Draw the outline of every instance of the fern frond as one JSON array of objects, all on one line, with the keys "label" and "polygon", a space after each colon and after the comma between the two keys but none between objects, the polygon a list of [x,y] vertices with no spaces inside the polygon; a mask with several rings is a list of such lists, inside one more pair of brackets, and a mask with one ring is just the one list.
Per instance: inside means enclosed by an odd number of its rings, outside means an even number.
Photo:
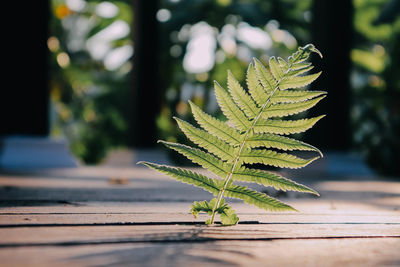
[{"label": "fern frond", "polygon": [[257,183],[261,185],[273,187],[278,190],[287,191],[289,190],[292,191],[311,193],[319,196],[319,194],[314,190],[306,186],[274,173],[262,170],[246,168],[247,167],[241,167],[233,173],[233,179],[236,180],[246,182],[253,182]]},{"label": "fern frond", "polygon": [[270,211],[298,211],[287,204],[284,203],[263,193],[250,189],[244,186],[232,185],[226,188],[226,196],[232,198],[237,198],[243,200],[245,203],[254,205],[265,210]]},{"label": "fern frond", "polygon": [[291,134],[300,133],[305,131],[311,128],[321,119],[326,115],[322,115],[317,117],[307,119],[291,120],[282,120],[276,119],[260,120],[255,124],[254,129],[254,133],[266,133],[286,135]]},{"label": "fern frond", "polygon": [[244,131],[245,131],[250,128],[251,124],[251,123],[245,115],[234,102],[230,96],[227,91],[220,86],[216,81],[214,84],[216,97],[219,105],[224,114],[239,130]]},{"label": "fern frond", "polygon": [[173,167],[142,161],[137,164],[142,164],[147,166],[159,172],[163,173],[172,177],[184,183],[190,184],[201,188],[213,194],[213,195],[217,195],[221,188],[221,184],[219,180],[209,178],[201,174],[185,169]]},{"label": "fern frond", "polygon": [[313,99],[300,102],[290,103],[280,103],[271,105],[269,108],[265,109],[262,115],[262,118],[267,119],[273,117],[282,117],[297,114],[301,112],[305,111],[316,105],[319,101],[326,97],[325,96],[325,95]]},{"label": "fern frond", "polygon": [[235,151],[235,149],[225,142],[220,140],[216,137],[203,130],[199,129],[184,121],[180,119],[175,117],[174,119],[176,120],[179,127],[190,140],[194,143],[207,150],[211,153],[218,156],[221,159],[229,162],[233,162]]},{"label": "fern frond", "polygon": [[205,152],[201,150],[177,143],[168,142],[164,141],[158,141],[164,144],[165,146],[178,152],[183,155],[189,159],[193,162],[198,164],[220,177],[224,177],[231,168],[230,164],[224,162],[211,154]]},{"label": "fern frond", "polygon": [[319,158],[319,157],[308,159],[304,159],[290,154],[277,152],[276,151],[261,149],[260,150],[256,149],[251,150],[247,149],[241,153],[240,162],[248,164],[254,164],[259,163],[276,167],[285,168],[290,168],[294,169],[301,168],[306,166],[315,160]]},{"label": "fern frond", "polygon": [[238,145],[241,141],[241,134],[235,129],[231,127],[225,123],[203,112],[200,108],[190,101],[189,102],[190,106],[195,119],[198,124],[204,129],[211,134],[224,141],[234,146]]},{"label": "fern frond", "polygon": [[201,149],[176,143],[161,141],[167,147],[174,150],[213,173],[219,178],[213,179],[189,170],[146,162],[140,162],[151,168],[168,175],[180,181],[200,187],[216,196],[212,201],[194,202],[191,212],[196,216],[200,212],[207,212],[211,217],[206,223],[214,223],[216,213],[220,215],[222,225],[235,225],[239,220],[234,210],[225,203],[224,196],[238,198],[249,204],[271,211],[296,210],[288,205],[264,194],[243,186],[234,185],[234,181],[252,182],[284,191],[289,190],[319,195],[316,191],[308,187],[274,173],[258,169],[251,168],[246,165],[261,164],[283,168],[299,168],[304,167],[320,157],[305,159],[288,153],[292,151],[311,151],[318,154],[322,157],[321,151],[311,145],[295,139],[283,136],[291,134],[303,132],[314,126],[324,115],[312,118],[299,119],[295,120],[277,119],[305,111],[311,108],[325,97],[327,93],[320,91],[296,90],[313,82],[322,73],[305,74],[314,67],[307,60],[312,53],[321,54],[312,44],[300,48],[286,61],[279,57],[270,57],[268,67],[264,66],[259,60],[255,59],[248,67],[246,78],[247,90],[243,88],[232,73],[228,70],[227,85],[227,91],[215,81],[214,87],[218,104],[227,121],[217,119],[206,113],[193,103],[189,102],[195,120],[199,127],[175,117],[179,127],[188,138]]}]

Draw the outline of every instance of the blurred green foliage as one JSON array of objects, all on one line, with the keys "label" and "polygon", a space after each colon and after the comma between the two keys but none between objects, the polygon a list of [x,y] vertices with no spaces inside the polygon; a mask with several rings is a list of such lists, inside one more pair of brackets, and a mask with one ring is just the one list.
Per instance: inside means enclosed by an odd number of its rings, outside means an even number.
[{"label": "blurred green foliage", "polygon": [[[163,93],[161,111],[156,121],[159,131],[159,138],[169,141],[188,142],[176,127],[173,115],[193,123],[187,103],[190,99],[213,116],[220,116],[212,89],[214,79],[224,86],[227,69],[231,70],[241,83],[245,85],[244,74],[252,57],[261,58],[265,63],[271,55],[288,56],[298,46],[310,42],[311,5],[313,1],[277,0],[161,0],[157,17],[160,29],[159,33],[160,81]],[[111,147],[126,146],[128,142],[128,104],[131,63],[129,59],[133,53],[130,29],[133,22],[132,1],[52,0],[52,16],[48,46],[51,52],[50,67],[50,83],[53,115],[52,134],[64,136],[69,140],[73,153],[85,163],[99,163]],[[354,143],[365,155],[371,166],[386,174],[400,174],[399,166],[396,161],[400,152],[400,102],[400,51],[400,22],[398,14],[392,14],[399,9],[397,1],[375,0],[354,0],[354,26],[355,32],[353,48],[350,55],[353,63],[351,78],[353,91],[352,120]],[[106,38],[100,34],[108,31],[110,37]],[[172,157],[182,165],[181,158]]]},{"label": "blurred green foliage", "polygon": [[50,88],[52,103],[52,136],[65,136],[70,144],[71,151],[82,161],[89,164],[97,163],[103,159],[110,147],[125,146],[127,141],[128,115],[128,108],[126,100],[129,96],[129,73],[131,66],[129,59],[132,47],[130,35],[130,26],[132,22],[132,13],[130,1],[115,1],[111,2],[97,1],[75,1],[53,0],[51,12],[50,35],[48,46],[51,52],[50,63]]},{"label": "blurred green foliage", "polygon": [[368,0],[355,0],[355,17],[354,21],[355,33],[354,48],[351,52],[351,58],[353,62],[352,84],[353,94],[352,119],[355,145],[363,152],[369,164],[380,173],[387,175],[400,175],[400,166],[398,162],[400,151],[400,60],[400,19],[399,15],[400,5],[399,1]]}]

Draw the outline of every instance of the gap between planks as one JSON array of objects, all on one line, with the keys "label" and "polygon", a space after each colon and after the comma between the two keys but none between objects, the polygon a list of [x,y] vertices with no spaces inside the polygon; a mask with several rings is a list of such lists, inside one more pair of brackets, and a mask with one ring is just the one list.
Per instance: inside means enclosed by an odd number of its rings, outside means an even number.
[{"label": "gap between planks", "polygon": [[[70,227],[93,226],[138,226],[177,225],[188,225],[192,226],[194,225],[203,226],[206,224],[198,222],[178,221],[174,221],[170,222],[135,222],[95,223],[74,223],[76,224],[68,223],[58,223],[40,224],[36,223],[30,224],[29,223],[23,224],[6,224],[0,225],[0,228],[7,228],[30,227],[62,227],[66,226]],[[400,227],[400,223],[393,223],[371,222],[314,222],[269,222],[247,221],[237,223],[243,225],[399,225]],[[216,222],[216,225],[222,226],[220,222]]]},{"label": "gap between planks", "polygon": [[154,240],[144,240],[126,239],[110,240],[88,241],[74,241],[60,242],[38,243],[6,243],[0,244],[0,248],[32,247],[66,246],[73,246],[96,245],[116,244],[155,243],[202,243],[220,241],[264,241],[287,240],[323,240],[346,239],[400,239],[400,235],[385,235],[381,236],[336,236],[314,237],[276,237],[254,238],[206,238],[202,237],[188,238],[166,239]]}]

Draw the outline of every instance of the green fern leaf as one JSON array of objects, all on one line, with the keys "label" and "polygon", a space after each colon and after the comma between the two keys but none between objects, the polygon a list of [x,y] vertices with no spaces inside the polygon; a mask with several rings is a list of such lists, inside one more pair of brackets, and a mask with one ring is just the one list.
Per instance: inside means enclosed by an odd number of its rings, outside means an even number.
[{"label": "green fern leaf", "polygon": [[254,169],[250,169],[245,167],[241,167],[233,173],[233,179],[236,180],[246,182],[253,182],[257,183],[261,185],[274,187],[275,189],[285,191],[289,190],[294,191],[309,193],[315,194],[316,195],[320,195],[316,191],[304,185],[295,182],[287,178],[281,176],[274,173],[262,170]]},{"label": "green fern leaf", "polygon": [[287,72],[289,69],[293,69],[292,68],[283,58],[279,57],[277,59],[280,67],[281,67],[283,72]]},{"label": "green fern leaf", "polygon": [[254,101],[260,106],[261,106],[268,100],[269,96],[265,90],[264,90],[262,85],[259,81],[256,74],[253,64],[250,64],[247,71],[247,75],[246,80],[249,92]]},{"label": "green fern leaf", "polygon": [[291,69],[294,71],[301,69],[307,68],[313,65],[311,64],[313,63],[307,62],[303,62],[301,63],[292,64],[291,66]]},{"label": "green fern leaf", "polygon": [[220,140],[216,137],[203,130],[199,129],[184,121],[178,118],[174,118],[177,122],[179,127],[191,141],[203,148],[207,149],[211,153],[217,155],[221,159],[229,162],[233,162],[233,157],[235,153],[235,149],[223,141]]},{"label": "green fern leaf", "polygon": [[142,161],[137,163],[143,164],[157,171],[168,175],[184,183],[190,184],[201,188],[213,194],[213,195],[217,195],[221,187],[219,181],[207,177],[201,174],[185,169],[156,164]]},{"label": "green fern leaf", "polygon": [[284,91],[279,91],[274,94],[271,98],[271,102],[272,104],[281,103],[291,103],[302,102],[311,99],[315,98],[322,95],[326,95],[326,92],[322,91],[318,91],[296,90],[286,90]]},{"label": "green fern leaf", "polygon": [[190,106],[195,119],[200,126],[204,129],[211,134],[228,143],[234,146],[239,145],[241,141],[241,134],[235,129],[231,127],[225,123],[203,112],[200,108],[190,101],[189,102]]},{"label": "green fern leaf", "polygon": [[326,97],[325,96],[325,95],[313,99],[300,102],[290,103],[280,103],[271,105],[267,110],[266,108],[262,115],[262,118],[267,119],[273,117],[282,117],[297,114],[301,112],[305,111],[316,105],[319,101]]},{"label": "green fern leaf", "polygon": [[242,151],[240,161],[247,164],[254,164],[259,163],[276,167],[285,168],[289,168],[294,169],[301,168],[306,166],[320,157],[316,157],[309,159],[304,159],[290,154],[277,152],[275,151],[262,149],[258,150],[253,150],[247,149]]},{"label": "green fern leaf", "polygon": [[291,120],[280,120],[276,119],[260,120],[255,124],[254,129],[254,133],[266,133],[286,135],[304,132],[312,127],[321,119],[326,115],[322,115],[317,117],[307,119]]},{"label": "green fern leaf", "polygon": [[231,225],[235,225],[238,223],[239,219],[236,214],[236,212],[230,207],[228,207],[219,212],[220,214],[221,223],[224,225],[228,226]]},{"label": "green fern leaf", "polygon": [[194,148],[180,144],[162,141],[159,141],[169,148],[174,150],[178,152],[186,157],[195,163],[196,163],[220,177],[224,177],[231,168],[229,164],[222,161],[216,157],[199,149]]},{"label": "green fern leaf", "polygon": [[[196,218],[199,212],[204,212],[210,214],[208,215],[212,215],[213,209],[214,206],[217,200],[215,197],[208,202],[206,200],[198,202],[196,201],[192,204],[191,208],[191,212],[194,216]],[[226,208],[227,205],[226,205],[224,201],[221,201],[219,208],[218,206],[218,211],[221,212],[222,212],[222,210]]]},{"label": "green fern leaf", "polygon": [[[263,193],[241,186],[235,185],[234,182],[239,181],[259,184],[273,187],[278,190],[291,190],[319,195],[316,191],[308,187],[274,173],[254,168],[256,163],[283,168],[299,168],[304,167],[321,156],[322,152],[312,145],[283,135],[303,132],[314,126],[324,115],[312,118],[292,120],[277,119],[305,111],[311,108],[327,95],[322,91],[290,90],[306,86],[319,77],[320,73],[304,75],[314,67],[307,61],[311,53],[321,54],[312,44],[300,48],[286,61],[279,57],[270,57],[267,68],[257,58],[248,66],[246,78],[247,90],[243,88],[230,71],[228,71],[227,84],[227,91],[216,82],[214,87],[218,104],[227,121],[219,120],[206,113],[193,103],[189,102],[195,120],[201,128],[192,125],[178,118],[175,118],[179,127],[190,140],[199,147],[206,150],[171,142],[161,141],[165,146],[176,151],[195,163],[215,174],[218,178],[213,179],[189,170],[146,162],[140,162],[153,169],[170,176],[182,182],[199,187],[217,196],[210,201],[194,202],[191,209],[192,215],[197,216],[199,212],[204,212],[212,216],[205,223],[214,224],[215,217],[218,213],[223,225],[235,225],[239,219],[234,210],[225,203],[224,197],[238,198],[247,203],[269,211],[286,211],[295,209],[286,204]],[[295,150],[302,151],[311,151],[320,155],[309,159],[304,159],[288,153]]]},{"label": "green fern leaf", "polygon": [[309,44],[304,47],[300,47],[295,53],[288,58],[289,63],[295,66],[303,62],[308,59],[311,53],[313,52],[317,53],[322,59],[322,55],[321,52],[317,49],[316,49],[314,45],[310,44]]},{"label": "green fern leaf", "polygon": [[249,119],[256,117],[259,112],[259,109],[251,98],[243,89],[230,70],[229,72],[228,70],[228,88],[231,95],[236,104],[242,109]]},{"label": "green fern leaf", "polygon": [[271,57],[269,61],[270,69],[271,67],[271,72],[275,78],[276,80],[280,81],[279,86],[282,91],[284,86],[286,82],[282,80],[294,79],[293,78],[311,70],[314,67],[309,64],[303,67],[297,67],[296,69],[292,69],[288,63],[286,61],[281,58],[276,59],[275,57]]},{"label": "green fern leaf", "polygon": [[[205,199],[204,201],[198,202],[196,201],[192,204],[190,212],[192,213],[195,218],[197,218],[197,217],[200,212],[204,212],[210,214],[208,215],[212,215],[212,212],[213,206],[211,206]],[[214,197],[213,201],[215,199]]]},{"label": "green fern leaf", "polygon": [[[224,200],[221,200],[219,207],[216,210],[219,215],[220,213],[221,223],[224,225],[236,225],[239,220],[234,210],[226,204]],[[204,212],[210,214],[208,215],[212,215],[213,211],[213,208],[217,201],[217,200],[218,199],[214,198],[209,202],[205,201],[206,200],[199,202],[195,201],[192,205],[191,208],[191,212],[194,216],[196,218],[199,212]],[[211,223],[208,219],[205,224],[209,224]]]},{"label": "green fern leaf", "polygon": [[299,68],[295,70],[291,69],[291,70],[287,75],[287,79],[291,78],[292,77],[299,76],[299,75],[307,72],[314,68],[313,66],[309,66],[305,67]]},{"label": "green fern leaf", "polygon": [[285,73],[289,68],[288,69],[285,65],[284,67],[285,69],[283,70],[280,63],[278,61],[275,57],[271,57],[269,61],[269,65],[271,70],[272,75],[274,76],[277,81],[281,80],[286,76]]},{"label": "green fern leaf", "polygon": [[251,133],[248,138],[246,144],[245,148],[255,148],[259,147],[272,148],[288,151],[298,150],[303,151],[317,151],[322,157],[322,154],[320,150],[313,146],[298,140],[274,134],[266,133]]},{"label": "green fern leaf", "polygon": [[251,124],[251,123],[248,119],[244,114],[234,102],[231,97],[225,89],[223,89],[216,81],[215,84],[215,92],[217,100],[224,114],[239,130],[244,131],[245,131],[250,128]]},{"label": "green fern leaf", "polygon": [[245,203],[254,205],[260,208],[264,209],[268,211],[298,211],[290,206],[280,201],[265,194],[248,188],[244,186],[232,185],[226,188],[226,196],[232,198],[237,198],[243,200]]},{"label": "green fern leaf", "polygon": [[254,63],[256,75],[263,87],[265,91],[270,92],[274,91],[278,84],[278,83],[274,78],[272,74],[267,70],[259,60],[255,59],[254,58]]},{"label": "green fern leaf", "polygon": [[318,78],[322,72],[317,73],[303,76],[297,76],[290,78],[292,79],[287,79],[283,80],[280,84],[280,89],[283,90],[293,88],[299,88],[304,87],[310,84]]}]

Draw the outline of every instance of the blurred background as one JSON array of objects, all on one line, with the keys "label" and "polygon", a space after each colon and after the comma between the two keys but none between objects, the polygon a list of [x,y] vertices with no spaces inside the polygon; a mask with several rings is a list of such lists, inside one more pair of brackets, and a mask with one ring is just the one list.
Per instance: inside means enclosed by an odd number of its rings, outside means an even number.
[{"label": "blurred background", "polygon": [[[328,97],[310,112],[317,114],[327,114],[326,118],[300,138],[328,152],[358,153],[376,173],[389,176],[400,176],[400,0],[319,1],[315,0],[160,0],[156,1],[124,0],[114,1],[68,0],[45,0],[32,4],[39,8],[28,7],[20,17],[22,24],[13,28],[22,42],[9,42],[10,47],[23,56],[9,64],[14,74],[6,77],[14,87],[1,91],[1,133],[4,148],[9,136],[32,136],[66,140],[68,151],[82,164],[101,164],[114,149],[134,149],[157,148],[157,139],[187,143],[186,138],[178,131],[172,115],[193,122],[187,100],[192,101],[214,116],[220,116],[212,86],[214,79],[225,86],[227,70],[231,70],[240,82],[244,84],[247,67],[254,56],[266,63],[270,56],[286,57],[307,43],[313,43],[324,54],[324,59],[312,58],[315,68],[324,72],[311,89],[328,91]],[[188,164],[171,152],[169,159],[178,164]]]}]

